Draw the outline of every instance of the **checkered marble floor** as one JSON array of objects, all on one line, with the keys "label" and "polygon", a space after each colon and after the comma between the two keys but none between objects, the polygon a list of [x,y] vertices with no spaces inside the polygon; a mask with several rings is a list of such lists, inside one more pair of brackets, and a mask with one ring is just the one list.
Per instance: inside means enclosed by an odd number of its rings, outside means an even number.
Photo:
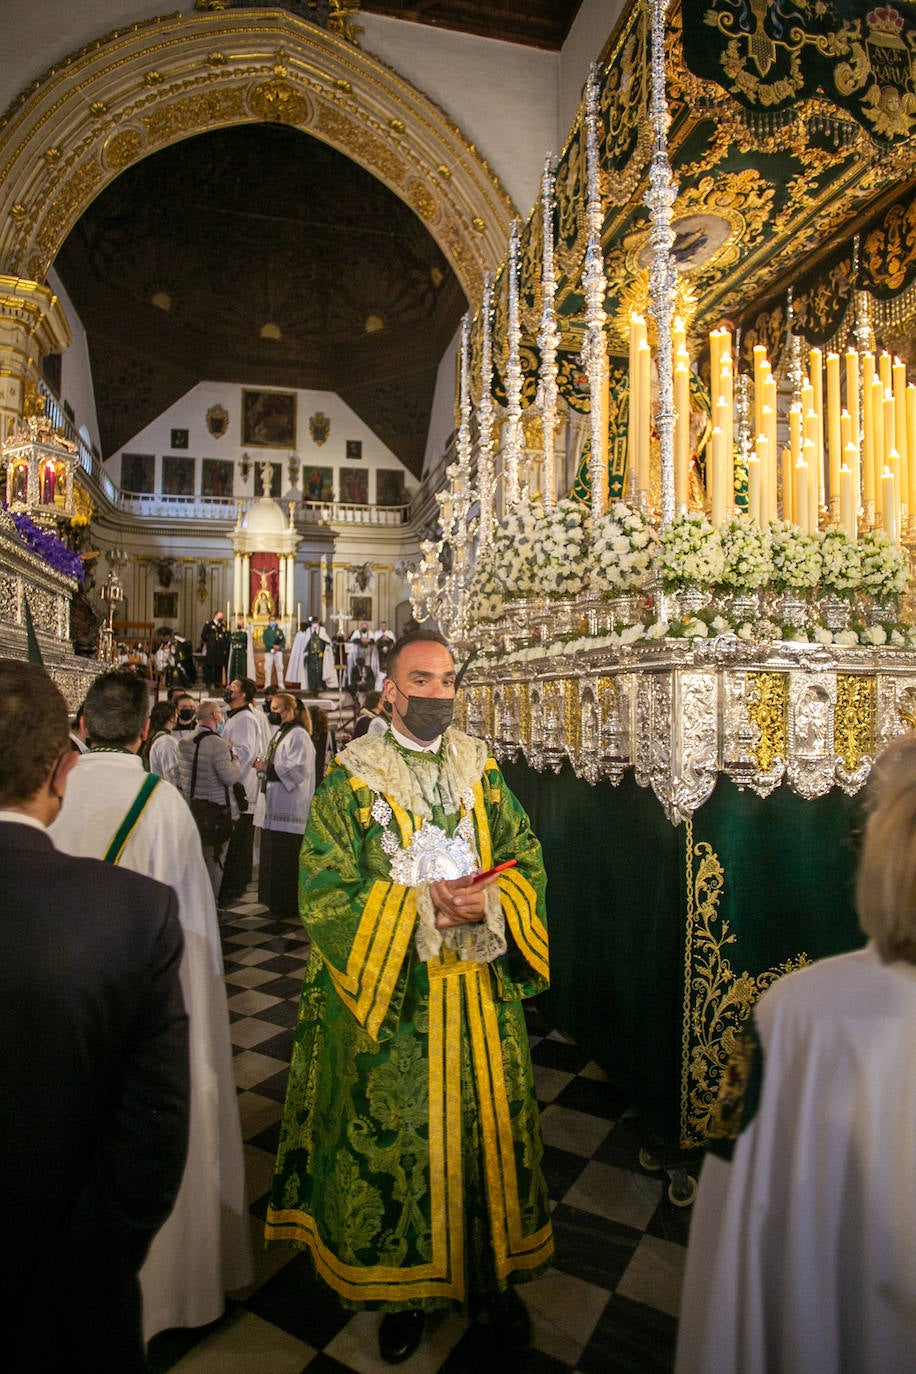
[{"label": "checkered marble floor", "polygon": [[[421,1348],[401,1367],[405,1374],[474,1374],[499,1367],[501,1374],[661,1374],[672,1369],[679,1297],[690,1212],[667,1201],[665,1177],[639,1168],[640,1121],[594,1063],[531,1006],[528,1021],[546,1151],[545,1166],[552,1202],[556,1249],[550,1271],[519,1289],[532,1315],[532,1348],[509,1358],[493,1349],[486,1324],[451,1314],[429,1318]],[[229,1010],[246,1159],[256,1273],[255,1286],[230,1298],[222,1321],[201,1330],[163,1332],[152,1341],[149,1354],[152,1373],[211,1374],[371,1374],[391,1368],[379,1360],[377,1340],[378,1313],[347,1313],[313,1273],[307,1255],[283,1247],[263,1250],[262,1236],[308,940],[299,922],[274,922],[252,890],[221,917]]]}]

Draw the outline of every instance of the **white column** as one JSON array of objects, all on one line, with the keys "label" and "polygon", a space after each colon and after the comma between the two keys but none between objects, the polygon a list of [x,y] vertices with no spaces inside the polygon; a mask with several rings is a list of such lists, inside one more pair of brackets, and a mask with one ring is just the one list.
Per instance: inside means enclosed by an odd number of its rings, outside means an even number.
[{"label": "white column", "polygon": [[251,609],[250,586],[250,554],[245,552],[242,556],[242,581],[241,602],[246,621],[250,615]]}]

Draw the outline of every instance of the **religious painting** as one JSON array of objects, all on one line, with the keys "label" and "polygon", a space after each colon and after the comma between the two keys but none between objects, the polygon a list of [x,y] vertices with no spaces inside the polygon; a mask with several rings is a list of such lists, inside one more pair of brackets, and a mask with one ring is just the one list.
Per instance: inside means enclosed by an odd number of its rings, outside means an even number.
[{"label": "religious painting", "polygon": [[404,483],[404,470],[395,470],[379,469],[376,473],[376,504],[383,506],[399,506],[405,503]]},{"label": "religious painting", "polygon": [[347,460],[362,460],[362,441],[358,440],[347,440],[345,448],[346,456]]},{"label": "religious painting", "polygon": [[282,475],[280,463],[265,462],[257,463],[256,470],[255,491],[258,496],[268,496],[275,499],[279,499],[281,494],[281,479]]},{"label": "religious painting", "polygon": [[178,592],[158,592],[153,592],[153,615],[155,620],[170,619],[177,617],[178,597]]},{"label": "religious painting", "polygon": [[133,494],[154,494],[155,456],[151,454],[125,453],[121,456],[121,478],[120,483],[122,491]]},{"label": "religious painting", "polygon": [[316,502],[331,502],[333,498],[333,469],[329,467],[306,465],[303,470],[303,487],[304,499]]},{"label": "religious painting", "polygon": [[351,619],[358,623],[365,622],[371,625],[372,621],[372,597],[353,596],[350,598],[351,610]]},{"label": "religious painting", "polygon": [[191,457],[180,457],[165,455],[162,461],[162,492],[166,495],[190,496],[194,494],[195,488],[195,459]]},{"label": "religious painting", "polygon": [[343,469],[340,473],[340,499],[341,503],[364,505],[368,504],[368,472],[364,470],[353,470]]},{"label": "religious painting", "polygon": [[231,460],[218,460],[206,458],[202,460],[202,477],[201,492],[204,496],[228,498],[233,496],[234,464]]},{"label": "religious painting", "polygon": [[309,418],[309,428],[311,436],[316,446],[321,446],[326,442],[329,436],[331,423],[330,418],[322,412],[319,411]]},{"label": "religious painting", "polygon": [[230,419],[228,410],[220,404],[216,404],[208,409],[206,413],[206,422],[209,433],[216,438],[223,437],[227,431]]},{"label": "religious painting", "polygon": [[296,393],[242,390],[242,444],[262,447],[296,449]]},{"label": "religious painting", "polygon": [[189,446],[189,430],[186,428],[171,428],[170,447],[177,450],[187,450]]}]

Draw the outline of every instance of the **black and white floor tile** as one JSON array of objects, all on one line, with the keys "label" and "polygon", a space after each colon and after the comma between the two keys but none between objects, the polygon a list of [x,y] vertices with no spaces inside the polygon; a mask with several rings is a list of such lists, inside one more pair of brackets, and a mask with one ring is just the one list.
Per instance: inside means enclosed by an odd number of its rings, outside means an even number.
[{"label": "black and white floor tile", "polygon": [[[472,1374],[498,1368],[506,1374],[663,1374],[671,1369],[690,1211],[668,1201],[665,1176],[639,1168],[640,1122],[601,1071],[533,1006],[527,1012],[546,1152],[545,1162],[553,1209],[556,1250],[550,1271],[519,1289],[531,1313],[534,1333],[531,1349],[510,1357],[495,1351],[485,1321],[471,1322],[455,1314],[429,1319],[422,1347],[401,1367],[405,1374]],[[274,922],[252,890],[221,917],[228,997],[246,1161],[256,1275],[254,1287],[230,1298],[223,1319],[203,1330],[163,1332],[152,1341],[149,1354],[152,1374],[376,1374],[391,1367],[380,1362],[377,1343],[378,1313],[343,1311],[333,1294],[314,1276],[307,1255],[285,1248],[263,1249],[262,1236],[308,939],[298,921]]]}]

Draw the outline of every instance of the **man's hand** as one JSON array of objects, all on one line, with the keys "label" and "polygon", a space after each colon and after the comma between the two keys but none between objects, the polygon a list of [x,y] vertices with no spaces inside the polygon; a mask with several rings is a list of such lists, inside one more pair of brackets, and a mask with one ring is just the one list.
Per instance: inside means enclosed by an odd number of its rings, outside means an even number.
[{"label": "man's hand", "polygon": [[472,875],[450,880],[441,880],[430,884],[429,891],[436,913],[435,926],[441,930],[482,921],[486,910],[486,889],[500,876],[496,874],[475,883]]}]

